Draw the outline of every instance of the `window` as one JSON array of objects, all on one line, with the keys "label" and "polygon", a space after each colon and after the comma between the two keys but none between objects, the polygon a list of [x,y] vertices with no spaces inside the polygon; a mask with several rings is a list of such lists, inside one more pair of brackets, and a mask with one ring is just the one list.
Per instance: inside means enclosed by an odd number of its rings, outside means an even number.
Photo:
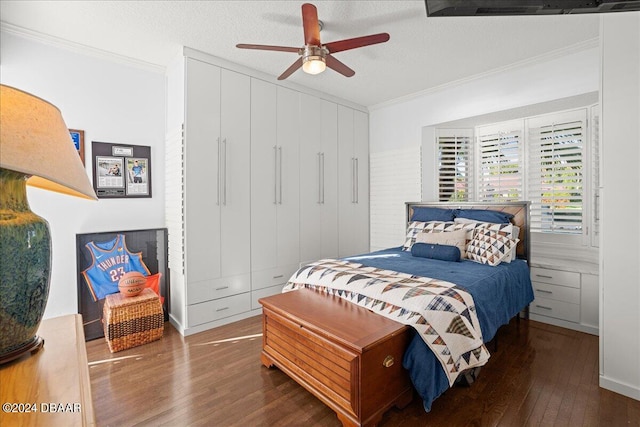
[{"label": "window", "polygon": [[586,110],[575,111],[571,112],[528,119],[527,123],[529,131],[528,148],[529,155],[528,170],[528,198],[531,202],[531,231],[570,234],[582,234],[583,218],[584,169],[583,165],[585,138]]},{"label": "window", "polygon": [[498,125],[477,128],[478,135],[479,169],[477,200],[485,202],[495,201],[500,202],[521,200],[523,192],[522,171],[522,121],[517,121]]},{"label": "window", "polygon": [[[598,186],[597,182],[590,183],[587,170],[588,158],[597,163],[597,151],[592,153],[592,157],[587,157],[587,109],[580,109],[475,127],[475,146],[470,130],[439,129],[437,134],[440,201],[454,201],[473,200],[485,202],[497,202],[527,200],[531,201],[531,231],[566,236],[564,241],[581,241],[586,232],[588,206],[595,206],[592,201],[586,199],[591,185]],[[554,242],[557,237],[549,236]]]},{"label": "window", "polygon": [[460,130],[450,129],[439,129],[437,134],[438,156],[438,167],[439,179],[438,192],[440,201],[468,201],[472,192],[472,185],[473,181],[472,166],[473,133],[472,129],[464,129]]}]

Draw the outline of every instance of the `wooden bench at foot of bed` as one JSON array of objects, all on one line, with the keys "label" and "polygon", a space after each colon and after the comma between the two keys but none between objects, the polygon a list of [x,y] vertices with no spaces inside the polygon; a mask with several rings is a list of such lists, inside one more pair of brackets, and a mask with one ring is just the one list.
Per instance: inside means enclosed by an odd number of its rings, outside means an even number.
[{"label": "wooden bench at foot of bed", "polygon": [[303,289],[259,299],[263,307],[263,350],[261,356],[262,363],[268,367],[276,366],[336,412],[343,426],[374,426],[381,420],[383,414],[394,405],[401,408],[411,403],[413,391],[408,373],[402,366],[402,358],[411,338],[410,328],[340,298],[309,290]]}]

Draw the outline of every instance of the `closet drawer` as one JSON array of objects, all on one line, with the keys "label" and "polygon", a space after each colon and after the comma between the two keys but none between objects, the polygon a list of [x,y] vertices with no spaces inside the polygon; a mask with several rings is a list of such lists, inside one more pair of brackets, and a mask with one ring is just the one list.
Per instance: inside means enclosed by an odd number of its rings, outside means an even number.
[{"label": "closet drawer", "polygon": [[544,316],[551,317],[577,323],[580,319],[580,305],[537,296],[530,306],[530,312],[533,313]]},{"label": "closet drawer", "polygon": [[250,292],[228,297],[218,299],[188,306],[188,323],[189,327],[221,319],[245,312],[250,311],[251,307],[251,299]]},{"label": "closet drawer", "polygon": [[259,303],[259,299],[278,294],[282,293],[283,285],[279,284],[280,285],[273,286],[252,291],[251,293],[252,297],[251,309],[253,310],[258,309],[262,309],[262,305]]},{"label": "closet drawer", "polygon": [[189,283],[187,287],[187,304],[195,304],[215,299],[222,298],[250,291],[251,284],[250,273],[241,275],[233,276],[192,283]]},{"label": "closet drawer", "polygon": [[536,298],[540,297],[575,304],[580,304],[580,289],[571,287],[561,286],[538,282],[532,282],[534,293]]},{"label": "closet drawer", "polygon": [[580,288],[580,273],[556,270],[538,267],[531,267],[531,280],[535,282],[540,282],[576,288]]},{"label": "closet drawer", "polygon": [[253,290],[260,289],[286,283],[299,266],[297,264],[293,265],[281,266],[278,267],[252,272],[251,283],[251,289]]}]

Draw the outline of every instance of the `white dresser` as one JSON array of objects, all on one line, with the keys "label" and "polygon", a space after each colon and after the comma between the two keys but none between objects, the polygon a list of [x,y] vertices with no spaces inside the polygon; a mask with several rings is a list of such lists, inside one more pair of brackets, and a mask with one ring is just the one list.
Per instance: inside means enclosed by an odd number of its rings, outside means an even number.
[{"label": "white dresser", "polygon": [[555,260],[537,259],[531,262],[531,278],[535,296],[535,300],[531,303],[530,308],[531,319],[542,322],[597,335],[599,326],[598,287],[598,266],[594,264],[574,262],[561,264]]}]

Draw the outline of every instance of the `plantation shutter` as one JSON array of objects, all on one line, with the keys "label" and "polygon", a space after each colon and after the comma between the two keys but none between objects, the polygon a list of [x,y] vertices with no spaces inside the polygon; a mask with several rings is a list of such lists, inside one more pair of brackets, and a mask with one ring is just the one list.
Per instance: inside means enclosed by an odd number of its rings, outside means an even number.
[{"label": "plantation shutter", "polygon": [[514,121],[478,128],[479,163],[478,184],[478,201],[521,201],[523,192],[523,138],[522,121]]},{"label": "plantation shutter", "polygon": [[439,175],[438,192],[440,201],[467,201],[471,199],[470,193],[473,191],[473,170],[472,172],[473,133],[473,129],[438,129],[437,137],[438,157],[438,169]]},{"label": "plantation shutter", "polygon": [[582,234],[583,220],[583,196],[584,185],[583,181],[584,167],[583,162],[585,145],[586,109],[537,117],[527,120],[529,143],[529,154],[528,193],[531,204],[531,231],[570,234]]}]

